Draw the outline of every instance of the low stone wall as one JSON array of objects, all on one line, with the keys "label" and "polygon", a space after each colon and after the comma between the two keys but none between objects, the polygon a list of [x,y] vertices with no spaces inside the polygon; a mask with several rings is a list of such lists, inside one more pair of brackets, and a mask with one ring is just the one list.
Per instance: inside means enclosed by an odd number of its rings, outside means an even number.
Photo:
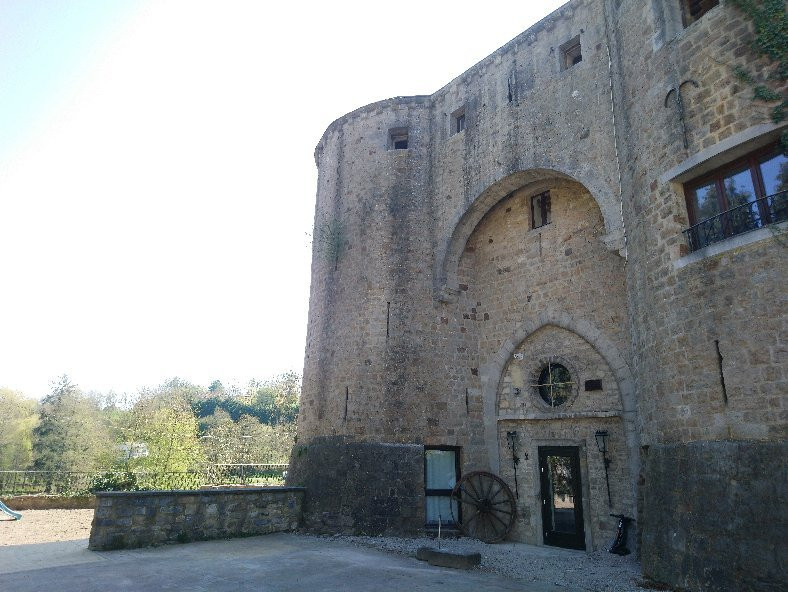
[{"label": "low stone wall", "polygon": [[19,496],[0,497],[1,501],[14,511],[37,510],[62,509],[92,509],[96,508],[97,500],[95,496],[74,496],[74,497],[50,495],[23,495]]},{"label": "low stone wall", "polygon": [[98,505],[93,520],[89,544],[90,550],[106,550],[141,547],[172,543],[181,543],[202,540],[251,536],[293,530],[298,527],[301,517],[304,487],[261,487],[257,488],[174,491],[110,492],[97,492]]},{"label": "low stone wall", "polygon": [[788,578],[788,552],[785,544],[788,485],[786,481],[786,462],[788,447],[787,443],[713,441],[671,445],[652,445],[642,457],[644,481],[642,516],[642,565],[645,576],[680,589],[695,591],[716,591],[725,590],[771,592],[782,591]]}]

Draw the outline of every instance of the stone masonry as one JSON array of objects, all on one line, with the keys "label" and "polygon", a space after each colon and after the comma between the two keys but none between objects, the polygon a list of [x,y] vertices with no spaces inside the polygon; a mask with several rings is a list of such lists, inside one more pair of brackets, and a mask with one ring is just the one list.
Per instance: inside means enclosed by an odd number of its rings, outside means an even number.
[{"label": "stone masonry", "polygon": [[152,546],[170,543],[182,543],[202,540],[250,536],[294,530],[300,525],[304,489],[295,487],[248,488],[177,491],[102,492],[96,494],[98,502],[91,530],[89,548],[96,551]]},{"label": "stone masonry", "polygon": [[[514,470],[507,432],[516,433],[519,450],[517,521],[510,538],[543,545],[549,525],[543,523],[539,450],[559,446],[577,451],[586,550],[607,548],[616,528],[610,512],[637,518],[629,547],[643,551],[645,575],[692,590],[774,590],[784,578],[773,562],[745,561],[736,545],[703,546],[699,539],[715,532],[736,533],[737,545],[755,550],[778,544],[772,521],[785,522],[784,506],[774,506],[775,493],[787,490],[783,452],[788,414],[785,224],[751,231],[691,253],[685,232],[690,223],[685,184],[776,143],[784,127],[770,122],[771,105],[752,101],[752,90],[734,77],[735,65],[762,74],[766,63],[752,51],[753,28],[747,17],[727,2],[703,4],[709,9],[692,23],[681,20],[687,0],[572,0],[431,95],[390,98],[352,111],[330,124],[314,151],[318,172],[315,236],[331,240],[315,240],[299,434],[289,483],[308,486],[305,504],[308,527],[326,531],[411,532],[425,526],[424,447],[451,447],[459,454],[460,472],[491,470],[513,486]],[[536,386],[541,372],[553,362],[564,366],[571,377],[571,396],[559,407],[545,405]],[[595,433],[608,432],[610,501]],[[539,223],[532,200],[547,191],[550,196],[550,223]],[[738,465],[745,462],[771,468],[762,477]],[[732,515],[740,510],[749,520],[740,530]],[[718,500],[730,505],[730,512],[709,512]],[[582,52],[580,60],[567,58],[569,49]]]}]

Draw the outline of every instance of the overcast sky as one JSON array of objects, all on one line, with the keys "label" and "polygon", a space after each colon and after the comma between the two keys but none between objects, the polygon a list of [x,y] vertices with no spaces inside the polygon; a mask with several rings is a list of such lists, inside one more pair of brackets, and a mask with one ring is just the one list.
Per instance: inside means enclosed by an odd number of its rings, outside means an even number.
[{"label": "overcast sky", "polygon": [[1,0],[0,9],[0,384],[40,398],[54,378],[66,372],[84,390],[132,392],[176,376],[207,386],[213,379],[238,383],[302,368],[308,307],[310,240],[316,181],[313,149],[328,124],[346,112],[389,96],[432,93],[560,5],[562,0],[533,1],[441,2],[402,0],[395,2],[298,2],[163,0]]}]

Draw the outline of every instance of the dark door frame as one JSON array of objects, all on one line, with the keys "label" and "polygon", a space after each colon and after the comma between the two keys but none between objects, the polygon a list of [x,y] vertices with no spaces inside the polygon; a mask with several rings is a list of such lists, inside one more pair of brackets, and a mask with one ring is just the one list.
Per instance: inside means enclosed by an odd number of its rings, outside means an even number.
[{"label": "dark door frame", "polygon": [[[580,446],[538,446],[538,461],[540,484],[540,493],[539,497],[541,508],[543,542],[548,545],[581,550],[586,550],[582,489],[582,477],[580,465]],[[551,501],[547,497],[548,488],[547,461],[547,456],[558,456],[569,457],[572,470],[572,488],[574,504],[575,533],[567,533],[549,530]]]}]

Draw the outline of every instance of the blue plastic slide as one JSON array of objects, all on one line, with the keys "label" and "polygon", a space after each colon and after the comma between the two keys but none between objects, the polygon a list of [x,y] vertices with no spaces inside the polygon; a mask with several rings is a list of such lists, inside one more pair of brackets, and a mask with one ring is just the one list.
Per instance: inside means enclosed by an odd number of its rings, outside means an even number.
[{"label": "blue plastic slide", "polygon": [[22,514],[15,512],[10,509],[1,501],[0,502],[0,511],[4,512],[10,516],[15,520],[19,520],[22,518]]}]

